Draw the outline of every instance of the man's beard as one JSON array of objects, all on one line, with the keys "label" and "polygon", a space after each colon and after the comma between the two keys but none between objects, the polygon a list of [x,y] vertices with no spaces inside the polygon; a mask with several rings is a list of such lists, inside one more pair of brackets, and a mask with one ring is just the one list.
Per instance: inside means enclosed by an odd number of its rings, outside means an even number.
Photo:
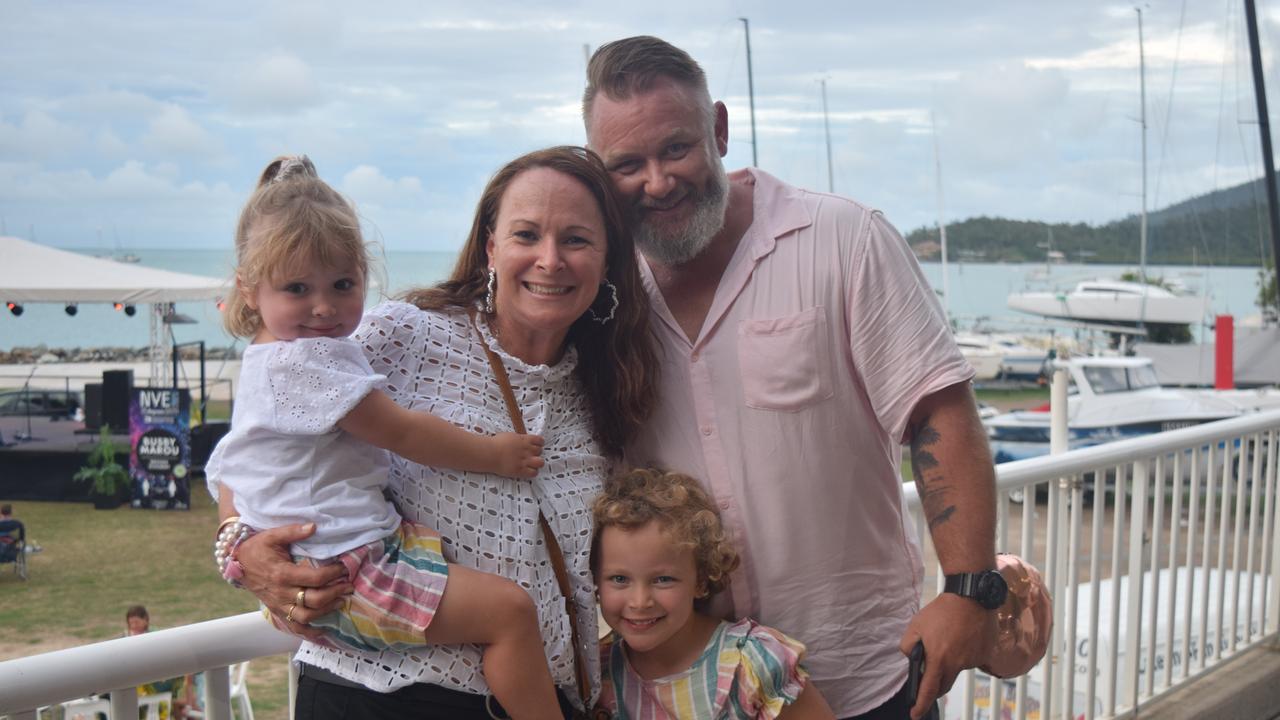
[{"label": "man's beard", "polygon": [[727,175],[720,157],[715,152],[708,152],[712,166],[712,172],[704,188],[689,191],[695,195],[693,212],[683,226],[670,229],[659,228],[649,221],[646,210],[642,205],[636,208],[637,218],[633,226],[635,244],[648,259],[660,265],[675,266],[689,262],[703,252],[724,225],[729,194]]}]

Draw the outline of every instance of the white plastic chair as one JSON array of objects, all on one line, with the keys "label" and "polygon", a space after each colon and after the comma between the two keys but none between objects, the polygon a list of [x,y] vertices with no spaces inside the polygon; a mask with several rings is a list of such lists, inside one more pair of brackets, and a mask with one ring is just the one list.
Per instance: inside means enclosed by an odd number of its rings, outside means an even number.
[{"label": "white plastic chair", "polygon": [[64,720],[98,720],[99,715],[110,718],[110,702],[105,699],[90,697],[69,701],[61,704]]},{"label": "white plastic chair", "polygon": [[254,720],[252,705],[249,697],[247,685],[247,672],[250,664],[248,660],[231,667],[230,673],[230,700],[233,711],[236,706],[240,707],[240,720]]},{"label": "white plastic chair", "polygon": [[[239,706],[239,720],[254,720],[252,707],[247,688],[247,672],[250,662],[246,661],[231,666],[229,670],[229,700],[233,719],[236,715],[235,708]],[[200,720],[206,716],[202,711],[189,708],[186,715],[193,720]]]},{"label": "white plastic chair", "polygon": [[138,704],[140,709],[145,711],[145,720],[165,720],[172,717],[173,697],[172,693],[159,693],[148,695],[142,695],[138,697]]}]

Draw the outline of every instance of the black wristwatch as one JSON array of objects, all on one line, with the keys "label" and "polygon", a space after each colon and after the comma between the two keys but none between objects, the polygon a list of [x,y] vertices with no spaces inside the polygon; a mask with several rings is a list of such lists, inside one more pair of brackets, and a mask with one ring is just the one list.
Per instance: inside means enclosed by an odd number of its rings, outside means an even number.
[{"label": "black wristwatch", "polygon": [[1008,591],[1008,586],[1002,575],[997,570],[989,570],[977,573],[964,573],[945,576],[944,592],[953,593],[973,600],[986,609],[993,610],[1001,606],[1005,601]]}]

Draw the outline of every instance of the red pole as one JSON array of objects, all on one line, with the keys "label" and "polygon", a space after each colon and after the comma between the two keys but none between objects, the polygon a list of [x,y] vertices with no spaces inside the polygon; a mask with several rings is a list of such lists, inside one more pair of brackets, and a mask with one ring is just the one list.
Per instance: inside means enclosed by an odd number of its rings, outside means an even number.
[{"label": "red pole", "polygon": [[1234,339],[1233,326],[1233,315],[1220,315],[1216,317],[1215,328],[1215,389],[1224,390],[1234,388],[1233,369],[1233,343]]}]

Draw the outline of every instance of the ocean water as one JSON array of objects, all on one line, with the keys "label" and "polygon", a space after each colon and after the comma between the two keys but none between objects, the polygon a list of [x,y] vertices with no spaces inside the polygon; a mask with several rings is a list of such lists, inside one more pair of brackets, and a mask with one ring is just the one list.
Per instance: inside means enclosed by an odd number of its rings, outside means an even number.
[{"label": "ocean water", "polygon": [[[966,328],[977,322],[1012,331],[1045,332],[1033,317],[1012,312],[1006,306],[1007,295],[1024,290],[1069,289],[1078,281],[1098,277],[1114,277],[1134,266],[967,263],[950,263],[948,269],[950,297],[946,308],[959,325]],[[51,348],[100,347],[106,346],[145,347],[149,341],[149,323],[144,306],[132,318],[105,305],[81,305],[76,317],[67,317],[61,305],[27,305],[21,318],[0,310],[0,349],[44,345]],[[1147,274],[1182,281],[1188,288],[1210,294],[1212,314],[1233,314],[1238,318],[1257,314],[1258,269],[1249,267],[1175,267],[1150,267]],[[434,283],[449,275],[457,255],[451,252],[390,251],[378,261],[386,278],[383,295],[392,296],[411,287]],[[142,265],[214,277],[230,277],[233,259],[231,250],[208,250],[136,249]],[[171,326],[175,342],[205,341],[209,347],[228,347],[236,341],[221,328],[220,314],[214,303],[178,303],[177,311],[196,320],[195,324]],[[929,263],[922,266],[926,276],[938,292],[944,287],[941,264]],[[379,296],[371,295],[370,302],[376,302]]]},{"label": "ocean water", "polygon": [[[149,344],[148,308],[140,305],[134,318],[107,305],[80,305],[76,317],[67,316],[62,305],[33,305],[25,305],[21,318],[0,309],[0,350],[44,345],[50,348],[143,347]],[[368,301],[370,307],[383,296],[392,296],[414,286],[434,283],[448,276],[457,256],[451,252],[404,252],[394,251],[376,259],[379,273],[385,277],[385,287],[372,289]],[[218,278],[231,278],[234,259],[232,249],[222,250],[138,249],[131,251],[140,257],[140,265]],[[193,324],[171,325],[174,341],[181,343],[203,340],[208,347],[229,347],[238,341],[223,330],[219,311],[213,302],[176,303],[176,311],[197,321]]]}]

